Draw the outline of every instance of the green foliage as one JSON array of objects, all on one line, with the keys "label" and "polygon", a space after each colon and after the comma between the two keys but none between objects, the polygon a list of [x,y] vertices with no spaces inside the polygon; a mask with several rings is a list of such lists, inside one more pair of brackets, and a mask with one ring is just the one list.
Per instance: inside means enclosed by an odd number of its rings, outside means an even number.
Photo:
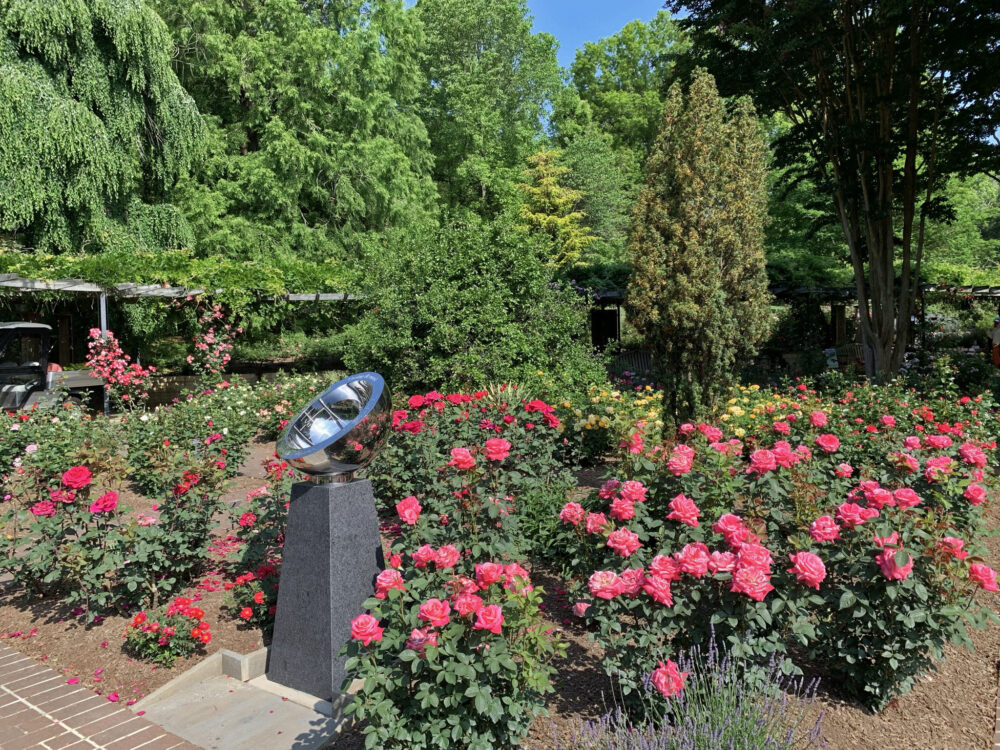
[{"label": "green foliage", "polygon": [[631,321],[644,336],[670,395],[663,420],[685,421],[709,408],[732,380],[737,365],[750,357],[767,332],[769,314],[762,242],[766,205],[766,145],[749,100],[739,100],[728,114],[710,75],[698,72],[686,96],[678,83],[671,86],[665,103],[661,131],[647,165],[647,179],[634,215],[629,251],[633,266],[627,303]]},{"label": "green foliage", "polygon": [[26,246],[53,252],[147,252],[191,244],[191,229],[177,208],[165,202],[168,192],[200,151],[205,129],[194,103],[170,67],[171,42],[166,27],[146,0],[69,0],[54,3],[41,0],[10,0],[0,5],[0,66],[5,71],[0,84],[0,184],[0,229]]},{"label": "green foliage", "polygon": [[562,268],[577,261],[595,239],[585,225],[585,215],[578,209],[582,196],[581,192],[560,184],[571,169],[558,163],[562,154],[559,150],[544,150],[528,158],[530,168],[523,173],[529,182],[521,186],[527,200],[522,204],[520,215],[526,223],[529,232],[541,235],[546,241],[548,247],[549,263],[557,268]]},{"label": "green foliage", "polygon": [[358,322],[345,330],[344,359],[349,370],[375,369],[387,377],[395,390],[423,390],[429,384],[456,386],[502,381],[520,381],[540,369],[565,373],[566,380],[590,382],[601,371],[586,338],[585,302],[567,291],[552,288],[551,272],[541,249],[504,217],[488,223],[468,213],[436,230],[392,232],[382,241],[369,243],[364,258],[365,275],[362,290],[369,305]]},{"label": "green foliage", "polygon": [[176,45],[178,75],[207,117],[209,153],[192,177],[179,185],[176,198],[192,222],[199,250],[266,267],[306,260],[321,266],[347,256],[361,234],[422,222],[433,199],[426,130],[412,108],[420,80],[416,60],[422,39],[419,25],[400,0],[352,1],[329,4],[288,0],[238,4],[226,0],[155,0],[155,4],[172,31]]},{"label": "green foliage", "polygon": [[944,189],[950,176],[986,172],[996,175],[1000,164],[1000,108],[995,107],[1000,71],[995,62],[995,44],[1000,32],[1000,12],[994,2],[982,1],[953,6],[897,1],[869,3],[811,1],[791,4],[780,2],[745,3],[732,0],[672,0],[668,6],[690,12],[681,24],[693,37],[692,55],[716,74],[725,95],[752,93],[761,113],[783,112],[792,126],[777,140],[777,158],[791,180],[807,179],[828,196],[849,250],[860,304],[860,320],[867,375],[885,377],[897,371],[904,358],[924,252],[927,220],[946,218],[951,212]]},{"label": "green foliage", "polygon": [[[663,93],[672,71],[674,58],[686,52],[687,46],[677,24],[666,11],[660,11],[650,22],[632,21],[616,34],[596,42],[587,42],[577,53],[571,69],[572,84],[581,100],[586,103],[593,122],[612,137],[615,148],[631,151],[639,161],[644,160],[651,149],[658,130]],[[579,116],[580,109],[572,96],[560,99],[561,106],[553,116],[559,134],[573,135],[574,128],[580,127]]]},{"label": "green foliage", "polygon": [[434,160],[434,177],[445,205],[472,207],[484,216],[492,216],[518,203],[517,186],[525,159],[543,144],[542,126],[548,105],[560,87],[560,76],[555,54],[557,41],[549,34],[534,33],[525,0],[418,0],[413,11],[424,25],[426,40],[422,61],[425,80],[418,111],[429,132]]}]

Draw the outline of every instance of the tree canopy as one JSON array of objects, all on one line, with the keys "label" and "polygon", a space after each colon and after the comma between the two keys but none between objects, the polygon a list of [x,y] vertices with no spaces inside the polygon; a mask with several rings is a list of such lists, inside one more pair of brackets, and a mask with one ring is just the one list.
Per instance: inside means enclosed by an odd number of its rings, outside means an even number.
[{"label": "tree canopy", "polygon": [[868,373],[885,375],[898,369],[907,345],[916,287],[921,277],[927,221],[946,214],[943,191],[949,176],[996,170],[1000,154],[995,135],[1000,127],[1000,67],[995,60],[1000,29],[1000,10],[992,1],[939,4],[891,0],[875,3],[847,0],[788,3],[778,0],[747,3],[734,0],[675,1],[669,7],[691,11],[682,24],[692,37],[694,57],[716,74],[725,94],[751,93],[764,113],[782,112],[792,125],[777,143],[776,154],[792,179],[807,178],[829,197],[849,249],[860,306],[860,319]]},{"label": "tree canopy", "polygon": [[189,93],[181,86],[171,67],[171,37],[163,22],[146,0],[7,0],[0,4],[0,171],[0,230],[25,247],[58,252],[98,252],[106,250],[154,251],[191,244],[192,235],[188,222],[166,197],[200,151],[204,134],[203,122]]}]

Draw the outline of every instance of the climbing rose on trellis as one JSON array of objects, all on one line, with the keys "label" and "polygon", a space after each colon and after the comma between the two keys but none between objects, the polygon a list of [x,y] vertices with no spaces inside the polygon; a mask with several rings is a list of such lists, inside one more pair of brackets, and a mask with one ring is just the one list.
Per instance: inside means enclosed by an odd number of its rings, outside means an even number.
[{"label": "climbing rose on trellis", "polygon": [[226,319],[221,305],[215,304],[202,310],[197,319],[199,330],[193,337],[194,353],[186,357],[186,361],[207,377],[221,376],[230,361],[233,343],[237,335],[243,332],[242,327],[233,327]]},{"label": "climbing rose on trellis", "polygon": [[110,330],[102,334],[99,328],[92,328],[89,332],[87,362],[93,376],[104,379],[104,387],[110,395],[116,407],[131,410],[142,407],[149,394],[146,389],[148,379],[155,371],[154,367],[143,368],[140,364],[131,361],[131,357],[123,352],[119,342]]}]

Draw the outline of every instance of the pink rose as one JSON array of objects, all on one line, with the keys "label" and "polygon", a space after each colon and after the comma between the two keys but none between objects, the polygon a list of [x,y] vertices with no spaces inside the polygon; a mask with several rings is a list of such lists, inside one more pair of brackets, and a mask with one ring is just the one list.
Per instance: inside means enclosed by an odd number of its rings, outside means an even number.
[{"label": "pink rose", "polygon": [[684,689],[686,679],[690,674],[686,672],[680,672],[677,664],[669,659],[666,663],[660,661],[658,667],[650,675],[651,684],[666,698],[673,698],[679,696]]},{"label": "pink rose", "polygon": [[840,446],[839,438],[835,435],[829,433],[825,433],[816,438],[816,443],[825,453],[832,453],[837,451]]},{"label": "pink rose", "polygon": [[504,619],[500,605],[493,604],[485,606],[476,613],[476,620],[473,626],[473,630],[486,630],[495,634],[500,634]]},{"label": "pink rose", "polygon": [[788,435],[790,432],[790,423],[783,421],[777,421],[773,423],[773,429],[778,433],[784,435]]},{"label": "pink rose", "polygon": [[698,519],[701,515],[700,511],[694,502],[683,494],[679,494],[670,501],[669,505],[671,512],[667,515],[667,519],[677,521],[692,527],[699,527]]},{"label": "pink rose", "polygon": [[118,497],[117,493],[113,491],[109,491],[100,496],[97,500],[90,505],[89,509],[91,513],[95,513],[110,512],[115,510],[117,506]]},{"label": "pink rose", "polygon": [[622,586],[622,594],[634,597],[643,589],[643,584],[645,580],[645,571],[642,567],[626,569],[619,576]]},{"label": "pink rose", "polygon": [[405,644],[405,648],[419,652],[423,655],[426,646],[437,646],[437,632],[432,630],[428,627],[423,629],[412,629],[410,636]]},{"label": "pink rose", "polygon": [[383,628],[379,627],[378,620],[369,614],[361,614],[351,621],[351,633],[353,638],[361,641],[364,646],[368,646],[372,641],[382,641]]},{"label": "pink rose", "polygon": [[533,587],[530,584],[530,573],[517,563],[509,563],[504,566],[504,589],[511,590],[520,595],[524,595],[531,591]]},{"label": "pink rose", "polygon": [[881,549],[886,547],[887,545],[895,548],[899,548],[899,533],[894,531],[888,537],[880,537],[876,535],[873,535],[873,541],[875,545]]},{"label": "pink rose", "polygon": [[450,622],[450,606],[448,602],[440,600],[436,598],[431,598],[420,605],[418,613],[419,618],[426,621],[431,625],[435,627],[442,627],[446,625]]},{"label": "pink rose", "polygon": [[885,426],[890,428],[894,428],[897,423],[895,418],[891,415],[885,415],[880,418],[880,422]]},{"label": "pink rose", "polygon": [[904,447],[908,450],[919,450],[921,447],[921,441],[919,437],[915,436],[907,436],[903,441]]},{"label": "pink rose", "polygon": [[772,451],[765,449],[759,449],[750,454],[750,465],[747,469],[747,473],[764,474],[777,468],[777,460],[775,455]]},{"label": "pink rose", "polygon": [[898,508],[907,508],[914,507],[922,502],[921,497],[911,488],[906,487],[897,489],[893,493],[893,497]]},{"label": "pink rose", "polygon": [[487,459],[494,461],[502,461],[508,457],[512,446],[509,442],[500,438],[492,438],[485,442],[486,455]]},{"label": "pink rose", "polygon": [[854,471],[853,467],[847,463],[840,463],[835,470],[835,475],[839,477],[843,477],[847,478],[852,476]]},{"label": "pink rose", "polygon": [[652,598],[656,602],[665,606],[673,606],[673,601],[671,587],[671,581],[658,575],[646,576],[642,583],[642,590]]},{"label": "pink rose", "polygon": [[593,596],[607,600],[611,600],[622,593],[623,587],[618,575],[611,571],[595,571],[588,580],[588,587],[590,592]]},{"label": "pink rose", "polygon": [[693,542],[685,545],[680,552],[675,554],[674,558],[678,566],[682,572],[687,573],[697,578],[704,576],[708,572],[709,554],[707,546],[699,542]]},{"label": "pink rose", "polygon": [[709,563],[709,571],[714,575],[720,573],[731,573],[735,569],[737,560],[736,555],[730,552],[722,551],[714,551],[710,554]]},{"label": "pink rose", "polygon": [[937,450],[942,450],[951,447],[953,443],[952,439],[946,435],[930,435],[925,440],[927,445]]},{"label": "pink rose", "polygon": [[971,443],[963,443],[959,449],[959,454],[964,462],[981,468],[986,466],[988,460],[986,454],[977,446]]},{"label": "pink rose", "polygon": [[767,594],[775,588],[770,583],[770,578],[766,571],[757,567],[738,567],[733,574],[730,590],[735,593],[742,593],[759,602],[764,600]]},{"label": "pink rose", "polygon": [[400,519],[405,523],[412,526],[416,523],[421,512],[422,508],[415,496],[409,496],[396,504],[395,508]]},{"label": "pink rose", "polygon": [[82,489],[90,484],[92,477],[91,471],[85,466],[80,465],[72,467],[62,475],[62,484],[73,489]]},{"label": "pink rose", "polygon": [[458,596],[455,601],[455,612],[460,616],[466,616],[477,613],[484,605],[482,598],[477,595],[469,593],[463,593]]},{"label": "pink rose", "polygon": [[[905,580],[911,574],[913,565],[913,558],[901,550],[897,550],[887,546],[883,551],[877,554],[875,558],[884,576],[890,580]],[[897,565],[897,554],[906,554],[907,562],[903,565]]]},{"label": "pink rose", "polygon": [[824,515],[818,518],[810,524],[809,531],[811,536],[815,541],[820,542],[832,541],[840,537],[840,528],[832,517]]},{"label": "pink rose", "polygon": [[453,567],[458,561],[460,557],[459,551],[452,545],[444,545],[436,551],[434,560],[436,569],[445,569]]},{"label": "pink rose", "polygon": [[611,517],[617,520],[628,520],[634,517],[634,503],[622,497],[616,497],[612,502],[610,506],[609,513]]},{"label": "pink rose", "polygon": [[422,407],[426,404],[425,398],[421,395],[411,395],[408,400],[408,406],[412,409],[418,409]]},{"label": "pink rose", "polygon": [[992,568],[980,563],[975,563],[970,566],[969,575],[970,579],[976,582],[985,590],[994,592],[998,590],[998,586],[996,580],[997,574]]},{"label": "pink rose", "polygon": [[852,529],[879,515],[878,509],[870,508],[863,508],[854,503],[843,503],[838,509],[836,514],[837,520],[847,528]]},{"label": "pink rose", "polygon": [[601,499],[608,500],[615,496],[621,486],[621,482],[614,479],[612,479],[605,482],[600,489],[598,494]]},{"label": "pink rose", "polygon": [[586,519],[585,527],[588,534],[595,534],[602,533],[604,529],[609,523],[607,517],[602,513],[588,513]]},{"label": "pink rose", "polygon": [[434,561],[436,557],[436,554],[433,548],[429,545],[425,544],[412,553],[411,554],[415,567],[420,568],[424,568],[429,563]]},{"label": "pink rose", "polygon": [[503,566],[497,563],[488,562],[486,563],[480,563],[475,565],[475,571],[476,581],[480,589],[484,590],[499,580],[504,575],[504,570]]},{"label": "pink rose", "polygon": [[452,458],[447,465],[454,466],[460,470],[472,470],[475,466],[475,461],[468,448],[462,447],[452,448],[451,453]]},{"label": "pink rose", "polygon": [[949,536],[945,536],[937,544],[937,548],[946,554],[959,560],[965,560],[968,556],[968,552],[963,549],[964,544],[964,540]]},{"label": "pink rose", "polygon": [[376,578],[376,598],[382,599],[386,598],[388,591],[393,589],[406,590],[403,581],[401,574],[395,569],[390,568],[380,572]]},{"label": "pink rose", "polygon": [[573,502],[569,502],[565,504],[560,513],[560,518],[562,522],[574,525],[578,525],[583,518],[585,512],[583,508],[579,503]]},{"label": "pink rose", "polygon": [[656,555],[653,559],[649,566],[650,575],[654,575],[669,581],[679,580],[681,576],[681,571],[678,565],[672,557],[663,555]]},{"label": "pink rose", "polygon": [[623,557],[628,557],[641,547],[639,540],[638,535],[627,528],[620,528],[610,533],[607,542],[607,546]]},{"label": "pink rose", "polygon": [[735,533],[744,528],[742,519],[733,514],[728,513],[722,515],[712,526],[713,531],[722,535],[726,540],[726,544],[732,544],[730,540]]},{"label": "pink rose", "polygon": [[579,618],[583,618],[587,610],[592,606],[588,603],[583,601],[579,601],[573,605],[572,611],[574,615]]},{"label": "pink rose", "polygon": [[634,480],[629,480],[622,484],[620,491],[621,498],[633,503],[646,501],[647,488],[641,482]]},{"label": "pink rose", "polygon": [[788,555],[794,567],[788,569],[787,572],[794,573],[798,581],[818,590],[821,582],[826,578],[826,571],[824,563],[818,555],[807,551],[800,552]]},{"label": "pink rose", "polygon": [[31,506],[29,510],[35,517],[50,517],[55,515],[56,511],[55,505],[50,501],[41,501]]},{"label": "pink rose", "polygon": [[809,420],[812,427],[821,427],[826,426],[828,419],[825,412],[819,410],[811,412]]},{"label": "pink rose", "polygon": [[757,543],[747,543],[742,545],[737,553],[737,563],[739,567],[752,567],[761,569],[770,574],[771,570],[772,560],[770,550],[763,546]]},{"label": "pink rose", "polygon": [[963,495],[972,505],[980,505],[986,498],[987,492],[983,486],[975,483],[971,483],[966,488]]},{"label": "pink rose", "polygon": [[693,465],[693,461],[691,456],[685,453],[679,453],[675,451],[667,462],[667,469],[676,476],[680,476],[690,472]]}]

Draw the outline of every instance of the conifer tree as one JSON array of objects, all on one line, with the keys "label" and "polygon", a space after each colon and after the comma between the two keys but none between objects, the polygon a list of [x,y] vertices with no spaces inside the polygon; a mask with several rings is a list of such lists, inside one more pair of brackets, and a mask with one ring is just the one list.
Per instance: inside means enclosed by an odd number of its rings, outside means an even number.
[{"label": "conifer tree", "polygon": [[204,137],[203,122],[191,97],[182,89],[171,67],[171,40],[165,25],[145,0],[5,0],[0,5],[0,232],[26,246],[48,251],[155,250],[189,244],[192,238],[187,222],[164,198],[178,178],[186,172]]},{"label": "conifer tree", "polygon": [[769,310],[763,246],[763,233],[767,203],[767,146],[749,100],[738,99],[728,112],[711,76],[697,70],[686,95],[678,84],[671,85],[665,101],[661,127],[647,163],[647,178],[634,213],[629,246],[633,269],[628,291],[627,310],[634,325],[645,336],[656,367],[667,388],[666,417],[678,421],[693,418],[712,405],[767,332]]},{"label": "conifer tree", "polygon": [[530,182],[521,186],[526,198],[520,212],[528,230],[545,236],[549,257],[549,264],[557,268],[562,268],[577,261],[585,249],[596,239],[584,224],[584,214],[577,209],[584,195],[580,191],[565,186],[559,182],[570,170],[558,163],[562,153],[556,149],[542,151],[527,158],[531,168],[523,172]]}]

